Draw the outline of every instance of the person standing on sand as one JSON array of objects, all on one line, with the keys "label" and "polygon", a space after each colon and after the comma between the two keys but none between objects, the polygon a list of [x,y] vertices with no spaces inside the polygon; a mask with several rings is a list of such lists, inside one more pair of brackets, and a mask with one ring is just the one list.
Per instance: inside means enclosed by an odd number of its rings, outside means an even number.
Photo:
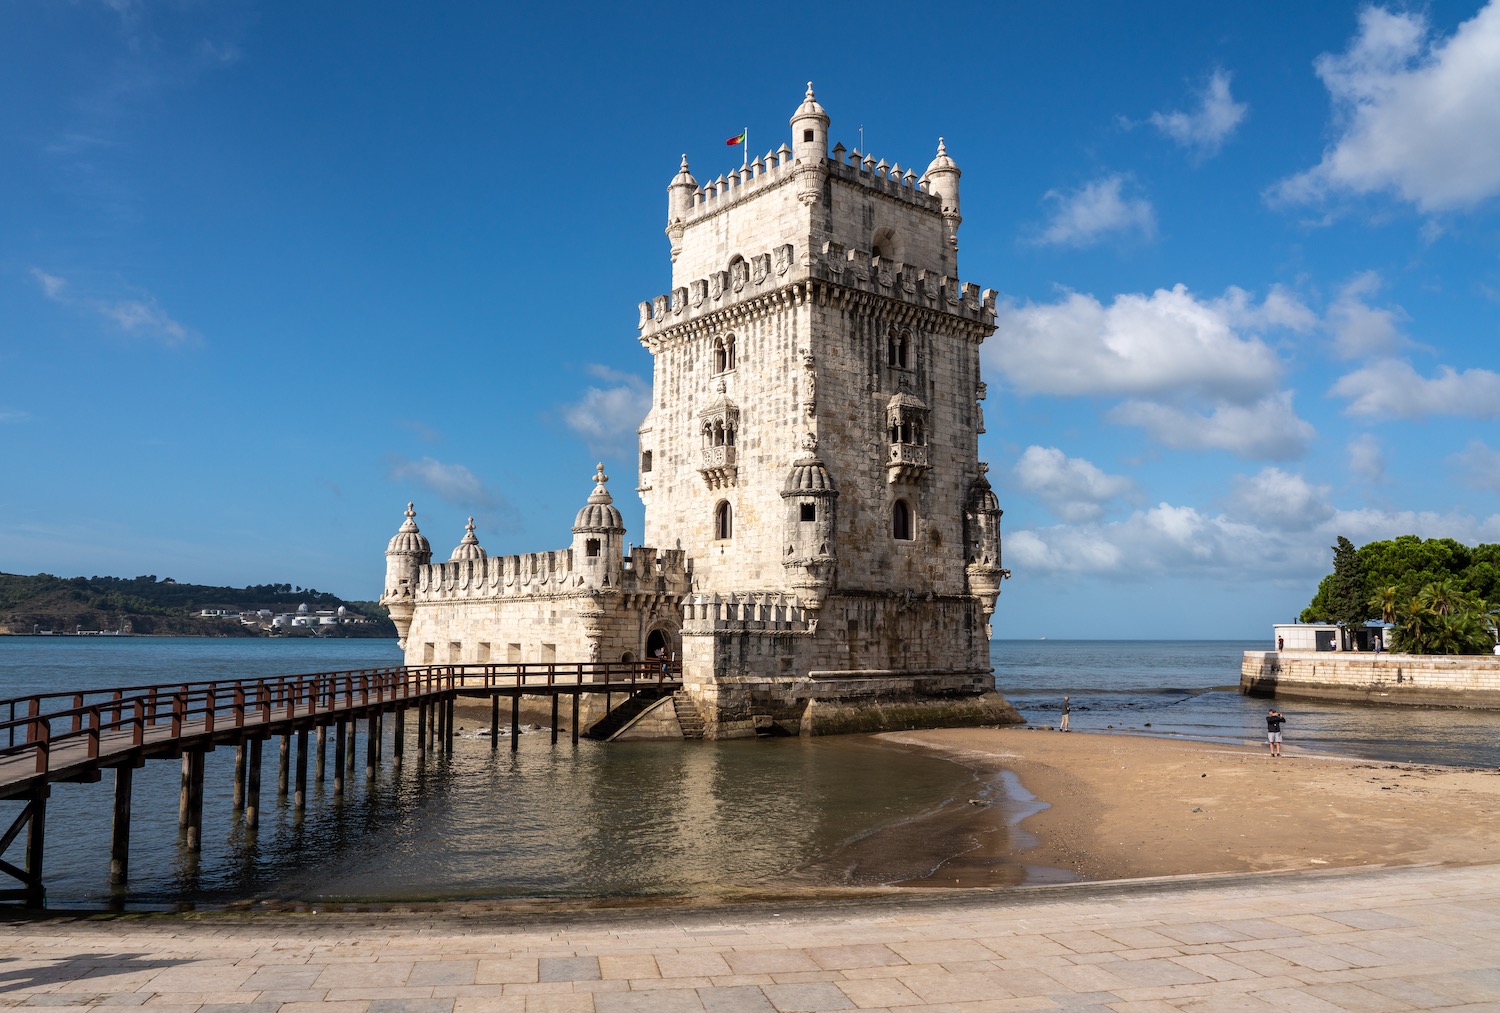
[{"label": "person standing on sand", "polygon": [[1071,708],[1069,695],[1065,695],[1061,707],[1061,713],[1059,725],[1059,730],[1065,732],[1069,731],[1070,712]]},{"label": "person standing on sand", "polygon": [[1274,708],[1269,709],[1266,719],[1267,725],[1267,738],[1270,749],[1270,757],[1275,758],[1281,756],[1282,734],[1281,730],[1286,718]]}]

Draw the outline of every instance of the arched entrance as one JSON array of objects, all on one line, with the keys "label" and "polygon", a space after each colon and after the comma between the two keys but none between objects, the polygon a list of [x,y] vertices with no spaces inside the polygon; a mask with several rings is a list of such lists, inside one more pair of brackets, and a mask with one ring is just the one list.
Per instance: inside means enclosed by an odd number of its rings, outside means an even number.
[{"label": "arched entrance", "polygon": [[680,644],[675,631],[669,628],[656,627],[648,632],[645,645],[645,659],[653,661],[660,657],[670,661],[680,660]]}]

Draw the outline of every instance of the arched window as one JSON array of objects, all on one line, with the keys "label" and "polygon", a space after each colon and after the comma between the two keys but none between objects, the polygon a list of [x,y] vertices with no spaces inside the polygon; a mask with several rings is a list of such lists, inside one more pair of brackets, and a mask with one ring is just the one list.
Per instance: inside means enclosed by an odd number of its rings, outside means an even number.
[{"label": "arched window", "polygon": [[910,541],[914,539],[912,510],[905,500],[898,499],[893,505],[892,512],[892,535],[897,540]]},{"label": "arched window", "polygon": [[735,338],[732,334],[715,339],[715,373],[724,373],[735,369]]},{"label": "arched window", "polygon": [[717,506],[715,512],[715,540],[727,540],[731,538],[733,529],[732,516],[732,509],[728,501],[721,501]]},{"label": "arched window", "polygon": [[898,331],[892,327],[888,337],[888,366],[904,369],[909,368],[910,356],[910,331]]}]

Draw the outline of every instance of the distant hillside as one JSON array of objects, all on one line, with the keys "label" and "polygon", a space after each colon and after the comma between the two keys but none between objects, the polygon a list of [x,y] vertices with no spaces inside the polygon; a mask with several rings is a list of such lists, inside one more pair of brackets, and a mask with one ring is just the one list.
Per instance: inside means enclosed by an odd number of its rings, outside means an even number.
[{"label": "distant hillside", "polygon": [[[25,635],[40,631],[72,634],[78,631],[123,631],[137,634],[197,636],[288,636],[395,637],[395,629],[377,603],[344,600],[332,594],[286,584],[266,584],[235,588],[186,584],[153,575],[124,578],[103,576],[63,578],[44,573],[31,576],[0,573],[0,634]],[[201,614],[205,609],[226,614],[206,618]],[[296,617],[301,609],[302,623],[293,626],[293,619],[275,617]]]}]

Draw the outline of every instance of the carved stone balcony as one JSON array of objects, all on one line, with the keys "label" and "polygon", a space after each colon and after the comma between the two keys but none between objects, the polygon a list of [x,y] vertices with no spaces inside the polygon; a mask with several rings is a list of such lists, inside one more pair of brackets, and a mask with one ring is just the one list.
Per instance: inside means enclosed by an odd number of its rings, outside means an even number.
[{"label": "carved stone balcony", "polygon": [[887,461],[888,483],[892,484],[903,481],[916,481],[929,466],[928,447],[902,443],[889,444],[889,453]]},{"label": "carved stone balcony", "polygon": [[702,448],[702,463],[699,470],[710,490],[735,485],[737,476],[736,447],[732,445],[719,445]]}]

